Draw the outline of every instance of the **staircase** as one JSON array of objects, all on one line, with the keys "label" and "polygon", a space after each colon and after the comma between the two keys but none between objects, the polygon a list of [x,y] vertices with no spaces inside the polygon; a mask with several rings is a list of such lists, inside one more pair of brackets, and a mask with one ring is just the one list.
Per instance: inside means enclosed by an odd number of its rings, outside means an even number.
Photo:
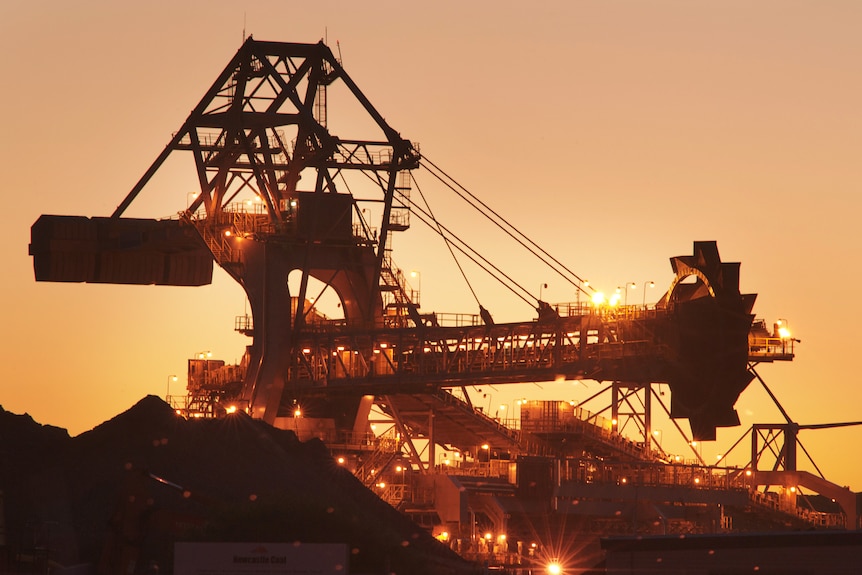
[{"label": "staircase", "polygon": [[207,246],[217,264],[230,272],[231,267],[241,266],[240,252],[232,249],[229,240],[231,236],[237,233],[235,221],[237,214],[223,212],[215,217],[198,217],[185,211],[181,216],[181,220],[194,226],[201,238]]},{"label": "staircase", "polygon": [[379,481],[380,475],[386,468],[400,453],[400,441],[394,430],[389,430],[388,432],[378,437],[376,447],[355,470],[354,474],[365,486],[370,488]]},{"label": "staircase", "polygon": [[414,301],[418,296],[418,292],[409,288],[407,280],[403,271],[395,266],[392,261],[391,256],[387,253],[384,258],[380,276],[380,289],[383,299],[386,312],[385,320],[389,327],[409,327],[410,319],[416,325],[421,325],[421,318],[418,311],[418,302]]}]

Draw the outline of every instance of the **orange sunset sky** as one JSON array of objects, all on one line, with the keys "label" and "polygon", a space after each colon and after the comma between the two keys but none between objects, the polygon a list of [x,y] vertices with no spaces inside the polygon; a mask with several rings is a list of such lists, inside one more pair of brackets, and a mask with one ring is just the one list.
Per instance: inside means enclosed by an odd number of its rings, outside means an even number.
[{"label": "orange sunset sky", "polygon": [[[244,31],[260,40],[339,43],[345,69],[389,123],[427,156],[591,284],[607,291],[627,282],[639,283],[629,302],[654,302],[672,282],[668,257],[691,254],[693,240],[717,240],[723,261],[741,261],[741,289],[758,294],[754,313],[770,322],[785,317],[800,343],[795,362],[760,366],[759,372],[793,418],[801,424],[862,421],[858,360],[862,237],[858,220],[862,195],[862,7],[857,0],[794,1],[586,0],[515,2],[153,1],[149,2],[4,0],[0,5],[0,103],[4,128],[0,157],[6,225],[3,244],[5,321],[0,406],[79,434],[120,413],[148,394],[164,396],[171,374],[180,376],[171,393],[181,393],[187,358],[204,349],[229,362],[238,361],[248,340],[233,332],[234,317],[247,312],[243,291],[217,268],[212,286],[196,288],[35,283],[28,249],[30,225],[42,214],[109,216],[170,139],[241,44]],[[573,301],[574,290],[512,247],[489,237],[470,212],[420,172],[416,174],[437,216],[532,289],[551,302]],[[418,227],[395,237],[395,258],[402,269],[421,271],[422,310],[477,313],[476,303],[456,272],[443,243]],[[862,492],[861,427],[801,432],[800,439],[825,476]],[[702,446],[706,461],[732,444],[754,423],[781,423],[781,416],[757,381],[737,401],[742,426],[719,431],[718,441]],[[168,172],[160,194],[143,193],[126,216],[162,218],[184,209],[195,182],[178,173]],[[602,384],[536,384],[517,390],[495,385],[488,408],[520,398],[570,399],[593,394]],[[473,272],[479,297],[498,322],[533,319],[533,309]],[[651,280],[657,287],[643,296],[642,283]],[[745,463],[745,446],[730,463]]]}]

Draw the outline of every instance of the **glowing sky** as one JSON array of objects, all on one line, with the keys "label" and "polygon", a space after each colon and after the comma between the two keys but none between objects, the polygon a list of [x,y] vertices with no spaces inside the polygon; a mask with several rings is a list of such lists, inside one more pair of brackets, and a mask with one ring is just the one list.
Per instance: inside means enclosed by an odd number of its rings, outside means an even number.
[{"label": "glowing sky", "polygon": [[[244,294],[218,269],[213,286],[194,288],[35,283],[27,249],[30,225],[43,213],[108,217],[162,149],[242,42],[243,30],[262,40],[340,43],[344,67],[390,124],[433,160],[581,276],[606,289],[629,282],[656,281],[655,300],[672,280],[668,257],[692,253],[692,240],[717,240],[723,261],[741,261],[742,291],[759,293],[754,312],[769,321],[786,317],[801,343],[794,363],[762,366],[759,371],[791,416],[803,424],[862,420],[856,350],[862,312],[855,302],[862,235],[857,222],[862,194],[862,3],[855,0],[783,1],[673,1],[423,2],[127,2],[3,0],[0,4],[0,109],[3,113],[0,165],[7,218],[3,244],[5,327],[2,333],[3,373],[0,396],[3,407],[78,434],[125,410],[146,394],[164,395],[172,373],[184,380],[187,358],[204,349],[229,362],[240,359],[247,339],[232,332],[234,316],[246,313]],[[395,258],[402,268],[420,270],[423,310],[477,312],[476,303],[456,275],[444,246],[417,228],[395,238]],[[523,284],[553,302],[573,300],[573,290],[508,246],[469,230],[475,217],[442,192],[430,198],[436,214],[501,263],[511,265]],[[858,428],[802,432],[800,438],[828,479],[862,491],[862,465],[855,453],[862,431]],[[755,382],[736,403],[744,424],[721,432],[715,445],[704,447],[704,458],[732,444],[753,423],[781,423],[781,415]],[[181,179],[169,195],[141,198],[126,215],[165,218],[185,208],[190,189]],[[532,319],[533,310],[477,278],[479,297],[498,321]],[[518,392],[499,387],[489,405],[523,396],[570,399],[583,390],[546,384]]]}]

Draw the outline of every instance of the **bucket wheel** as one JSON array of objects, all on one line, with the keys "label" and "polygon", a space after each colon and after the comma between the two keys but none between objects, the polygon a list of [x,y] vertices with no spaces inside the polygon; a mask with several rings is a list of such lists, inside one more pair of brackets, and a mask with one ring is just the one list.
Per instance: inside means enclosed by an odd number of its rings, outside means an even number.
[{"label": "bucket wheel", "polygon": [[739,426],[739,418],[733,404],[754,377],[748,370],[748,337],[754,317],[752,311],[757,294],[741,294],[739,287],[739,263],[725,263],[721,261],[715,241],[694,242],[693,255],[672,257],[670,262],[676,277],[659,305],[669,310],[668,339],[673,351],[668,384],[671,389],[671,417],[689,419],[694,440],[715,440],[717,427]]}]

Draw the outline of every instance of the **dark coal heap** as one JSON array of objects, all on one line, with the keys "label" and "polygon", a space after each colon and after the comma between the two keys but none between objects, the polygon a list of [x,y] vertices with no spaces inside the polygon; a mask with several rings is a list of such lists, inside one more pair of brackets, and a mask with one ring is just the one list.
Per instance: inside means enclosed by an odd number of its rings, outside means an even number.
[{"label": "dark coal heap", "polygon": [[30,556],[64,565],[91,564],[95,573],[125,573],[132,562],[140,574],[158,564],[161,573],[172,572],[174,541],[346,543],[350,554],[346,573],[470,573],[473,567],[365,488],[351,473],[336,464],[321,441],[300,442],[291,431],[280,430],[240,413],[223,419],[184,420],[159,398],[147,396],[126,412],[73,439],[65,430],[36,423],[29,416],[0,412],[0,486],[5,504],[7,561]]}]

